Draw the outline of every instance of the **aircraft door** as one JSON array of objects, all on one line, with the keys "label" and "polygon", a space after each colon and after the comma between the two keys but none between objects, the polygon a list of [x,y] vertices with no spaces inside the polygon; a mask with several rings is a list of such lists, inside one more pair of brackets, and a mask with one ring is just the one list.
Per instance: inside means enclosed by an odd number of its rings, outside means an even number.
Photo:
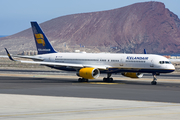
[{"label": "aircraft door", "polygon": [[51,62],[52,58],[51,54],[48,59],[49,62]]},{"label": "aircraft door", "polygon": [[120,59],[119,67],[120,66],[124,66],[123,61],[123,59]]},{"label": "aircraft door", "polygon": [[151,59],[150,67],[154,67],[153,59],[152,61]]}]

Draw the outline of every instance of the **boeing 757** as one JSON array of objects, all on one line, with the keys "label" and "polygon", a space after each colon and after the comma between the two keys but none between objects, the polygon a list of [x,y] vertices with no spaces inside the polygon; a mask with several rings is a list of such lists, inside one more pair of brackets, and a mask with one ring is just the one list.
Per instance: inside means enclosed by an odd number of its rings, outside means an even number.
[{"label": "boeing 757", "polygon": [[164,57],[159,55],[149,54],[129,54],[107,53],[60,53],[56,52],[43,32],[37,22],[31,22],[32,29],[38,53],[38,55],[32,56],[15,56],[17,57],[31,59],[34,61],[28,61],[14,60],[12,56],[11,56],[6,48],[5,49],[10,59],[10,60],[19,62],[24,63],[38,64],[57,69],[61,70],[70,71],[76,71],[77,75],[77,76],[81,77],[78,80],[79,82],[86,81],[87,83],[88,79],[94,79],[98,78],[101,73],[106,73],[107,77],[102,79],[105,82],[112,82],[113,80],[112,76],[111,75],[116,73],[120,73],[124,76],[132,78],[142,78],[144,73],[152,73],[153,77],[153,81],[151,82],[152,86],[157,84],[157,80],[156,75],[158,75],[161,73],[168,73],[172,72],[176,69],[175,68],[168,59]]}]

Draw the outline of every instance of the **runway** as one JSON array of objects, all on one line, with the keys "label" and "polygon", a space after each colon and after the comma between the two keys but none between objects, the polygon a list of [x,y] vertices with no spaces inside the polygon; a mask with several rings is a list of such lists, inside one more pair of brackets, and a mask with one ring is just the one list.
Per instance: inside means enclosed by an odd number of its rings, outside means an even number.
[{"label": "runway", "polygon": [[[170,75],[170,81],[166,75],[166,79],[158,79],[158,84],[156,85],[151,85],[150,83],[152,79],[148,76],[144,78],[138,79],[131,79],[123,77],[118,76],[114,77],[114,82],[112,83],[106,83],[102,82],[102,77],[96,80],[90,80],[90,82],[86,82],[82,83],[77,82],[78,77],[74,76],[54,75],[46,75],[40,74],[42,75],[28,74],[0,74],[0,93],[9,94],[18,94],[33,95],[56,96],[74,97],[93,98],[111,99],[130,100],[146,101],[167,102],[180,103],[180,84],[179,79],[172,79],[172,75]],[[172,81],[177,81],[175,82]]]},{"label": "runway", "polygon": [[0,119],[24,119],[28,120],[33,119],[52,119],[81,120],[102,120],[106,119],[111,120],[118,120],[120,119],[125,120],[132,119],[136,120],[143,119],[156,119],[160,120],[165,118],[170,120],[173,119],[179,119],[180,115],[180,85],[179,74],[165,74],[161,76],[158,76],[158,85],[151,85],[152,76],[148,74],[140,79],[132,79],[124,77],[120,75],[114,75],[114,83],[106,83],[102,82],[103,74],[99,79],[88,82],[81,83],[77,82],[78,77],[74,75],[74,73],[67,74],[66,72],[28,71],[14,71],[8,70],[6,71],[1,71],[0,76],[0,96],[1,100],[0,105]]}]

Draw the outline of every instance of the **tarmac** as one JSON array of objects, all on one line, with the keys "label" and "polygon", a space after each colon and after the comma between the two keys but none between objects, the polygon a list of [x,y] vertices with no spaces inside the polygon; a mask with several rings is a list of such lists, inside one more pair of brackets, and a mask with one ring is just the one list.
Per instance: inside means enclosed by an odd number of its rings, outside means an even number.
[{"label": "tarmac", "polygon": [[179,74],[170,74],[159,76],[157,85],[150,85],[151,79],[152,81],[152,76],[147,75],[143,78],[139,79],[133,79],[127,78],[117,75],[115,75],[113,83],[106,83],[102,82],[103,76],[96,80],[92,80],[89,82],[81,83],[77,82],[77,77],[70,74],[63,73],[59,75],[55,74],[46,74],[46,72],[36,74],[32,71],[28,71],[29,74],[24,74],[23,72],[17,73],[15,71],[11,72],[0,73],[0,119],[6,120],[28,120],[32,119],[45,120],[54,120],[58,119],[65,120],[127,120],[131,119],[136,120],[153,120],[175,120],[180,118],[180,83]]},{"label": "tarmac", "polygon": [[66,97],[39,96],[29,95],[24,95],[4,94],[0,94],[1,101],[0,104],[0,119],[16,120],[30,120],[34,119],[39,120],[121,120],[141,120],[139,119],[146,120],[173,120],[178,120],[180,117],[180,103],[169,103],[153,102],[137,101],[123,100],[101,99],[86,98]]}]

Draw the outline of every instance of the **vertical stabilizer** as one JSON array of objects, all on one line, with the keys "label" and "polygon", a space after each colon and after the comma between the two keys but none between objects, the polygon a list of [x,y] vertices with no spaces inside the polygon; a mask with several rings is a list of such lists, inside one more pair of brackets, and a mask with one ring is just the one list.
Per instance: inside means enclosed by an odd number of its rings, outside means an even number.
[{"label": "vertical stabilizer", "polygon": [[43,54],[56,53],[56,52],[45,35],[41,29],[37,22],[31,22],[32,29],[36,45],[38,53],[39,54]]}]

